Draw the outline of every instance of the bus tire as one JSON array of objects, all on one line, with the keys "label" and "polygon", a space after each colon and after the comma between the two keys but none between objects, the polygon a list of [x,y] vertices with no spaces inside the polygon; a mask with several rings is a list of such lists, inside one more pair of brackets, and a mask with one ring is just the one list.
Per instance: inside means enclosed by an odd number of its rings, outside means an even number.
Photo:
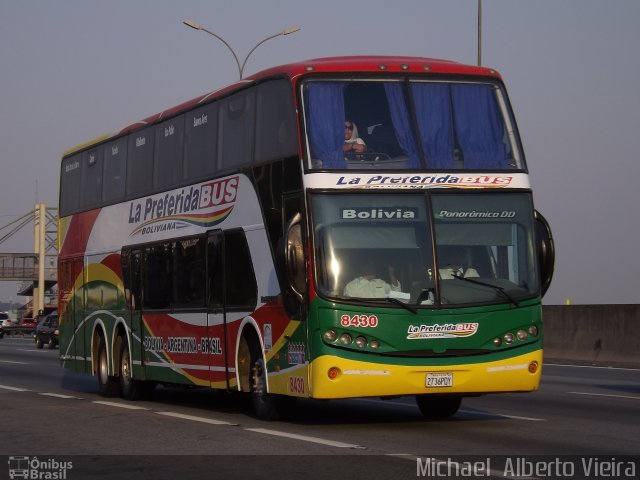
[{"label": "bus tire", "polygon": [[416,401],[417,405],[424,417],[429,418],[446,418],[455,415],[460,408],[462,397],[456,396],[434,395],[416,395]]},{"label": "bus tire", "polygon": [[137,381],[133,379],[132,372],[132,368],[128,343],[125,338],[123,340],[122,347],[120,350],[119,363],[119,381],[120,391],[122,398],[133,401],[140,399],[140,393]]},{"label": "bus tire", "polygon": [[100,337],[98,347],[98,360],[97,364],[98,390],[99,394],[104,397],[110,397],[117,396],[119,392],[119,383],[115,377],[108,375],[108,366],[109,368],[106,344],[104,338]]},{"label": "bus tire", "polygon": [[279,413],[277,396],[267,393],[267,370],[260,349],[253,347],[251,355],[250,388],[251,401],[254,414],[258,419],[270,421],[277,419]]}]

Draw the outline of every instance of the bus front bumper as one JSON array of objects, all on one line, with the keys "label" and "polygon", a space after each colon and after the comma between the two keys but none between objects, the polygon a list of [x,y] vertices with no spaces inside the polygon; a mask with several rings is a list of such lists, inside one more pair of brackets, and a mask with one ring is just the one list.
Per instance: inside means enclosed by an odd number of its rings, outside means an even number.
[{"label": "bus front bumper", "polygon": [[[373,363],[351,360],[329,355],[319,357],[311,363],[311,397],[319,399],[345,398],[374,396],[378,397],[408,395],[434,394],[473,395],[486,393],[529,392],[537,390],[540,382],[542,367],[542,350],[537,350],[526,354],[497,361],[444,366],[410,366]],[[451,383],[451,386],[436,386],[443,383]],[[426,386],[430,382],[435,386]]]}]

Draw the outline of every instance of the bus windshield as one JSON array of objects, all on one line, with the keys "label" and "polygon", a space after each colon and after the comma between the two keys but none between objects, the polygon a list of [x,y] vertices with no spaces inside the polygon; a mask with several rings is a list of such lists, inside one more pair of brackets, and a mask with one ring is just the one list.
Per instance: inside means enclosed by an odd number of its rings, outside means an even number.
[{"label": "bus windshield", "polygon": [[341,299],[393,300],[412,305],[508,303],[536,295],[539,291],[535,251],[531,196],[527,193],[479,193],[379,194],[315,194],[311,198],[318,290],[321,295]]},{"label": "bus windshield", "polygon": [[354,169],[506,170],[518,171],[525,169],[522,155],[504,90],[498,83],[447,82],[412,79],[408,81],[394,80],[383,81],[351,80],[309,80],[303,86],[308,164],[309,169],[333,170]]}]

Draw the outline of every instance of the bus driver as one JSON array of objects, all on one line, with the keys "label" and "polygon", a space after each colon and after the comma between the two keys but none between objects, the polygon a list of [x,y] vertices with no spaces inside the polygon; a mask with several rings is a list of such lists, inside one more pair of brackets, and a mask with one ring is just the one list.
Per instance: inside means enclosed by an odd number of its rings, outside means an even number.
[{"label": "bus driver", "polygon": [[401,285],[395,274],[395,269],[391,264],[388,268],[389,283],[377,277],[375,273],[375,267],[372,260],[369,260],[364,263],[362,270],[362,275],[355,278],[346,285],[344,291],[344,295],[348,297],[371,298],[386,298],[391,291],[401,292]]}]

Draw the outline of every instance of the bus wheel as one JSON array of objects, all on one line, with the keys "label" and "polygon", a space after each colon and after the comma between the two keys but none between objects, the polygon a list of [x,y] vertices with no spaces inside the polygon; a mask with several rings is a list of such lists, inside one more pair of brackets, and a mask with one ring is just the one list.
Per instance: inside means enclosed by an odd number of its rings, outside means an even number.
[{"label": "bus wheel", "polygon": [[278,418],[277,397],[267,393],[267,372],[263,357],[258,349],[254,349],[251,356],[252,360],[251,376],[250,381],[251,398],[253,410],[256,417],[263,420],[274,420]]},{"label": "bus wheel", "polygon": [[108,375],[108,359],[107,355],[106,344],[103,338],[100,337],[98,349],[98,391],[101,396],[108,397],[117,396],[119,388],[119,385],[117,381],[114,377]]},{"label": "bus wheel", "polygon": [[139,397],[136,383],[132,377],[132,373],[129,348],[128,344],[125,340],[120,350],[119,369],[119,379],[121,395],[124,398],[128,400],[137,400]]},{"label": "bus wheel", "polygon": [[454,396],[424,395],[416,395],[416,402],[422,414],[428,418],[441,418],[450,417],[456,414],[460,407],[462,399],[462,397]]}]

